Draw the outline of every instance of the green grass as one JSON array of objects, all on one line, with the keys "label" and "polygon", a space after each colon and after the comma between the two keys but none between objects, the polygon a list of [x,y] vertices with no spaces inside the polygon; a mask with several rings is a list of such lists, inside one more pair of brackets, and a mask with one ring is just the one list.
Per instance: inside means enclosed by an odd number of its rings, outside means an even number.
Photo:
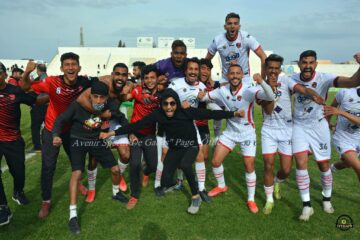
[{"label": "green grass", "polygon": [[[107,171],[99,168],[97,186],[97,195],[94,203],[88,204],[84,202],[84,197],[79,196],[78,211],[82,232],[78,237],[72,236],[67,229],[68,217],[68,185],[70,173],[69,161],[62,152],[59,158],[54,182],[53,195],[53,206],[51,214],[46,220],[38,220],[37,215],[41,201],[40,194],[40,177],[41,161],[40,157],[34,157],[26,162],[26,193],[31,202],[29,206],[18,206],[10,199],[12,192],[12,178],[7,170],[3,175],[4,183],[10,206],[14,215],[9,225],[0,228],[0,239],[8,240],[13,239],[239,239],[243,238],[260,239],[359,239],[360,233],[360,215],[359,210],[360,186],[355,175],[352,170],[344,170],[334,174],[333,204],[335,208],[335,213],[331,215],[324,213],[321,208],[321,189],[320,174],[314,161],[310,161],[309,166],[311,181],[311,196],[315,213],[311,218],[310,222],[302,223],[297,220],[302,208],[295,180],[295,171],[293,170],[288,182],[282,186],[283,198],[275,203],[275,207],[271,215],[266,216],[260,212],[256,215],[249,213],[246,207],[246,200],[247,196],[243,162],[237,147],[226,159],[224,164],[226,182],[229,187],[228,192],[214,199],[211,204],[202,204],[199,214],[195,216],[187,215],[186,210],[190,200],[190,192],[188,187],[183,191],[169,193],[165,198],[156,198],[153,191],[153,176],[148,187],[142,189],[142,194],[137,206],[129,212],[122,204],[111,200],[111,182]],[[263,188],[263,163],[259,146],[256,161],[257,184],[256,201],[260,209],[265,205],[265,196]],[[348,214],[353,218],[354,228],[348,231],[341,231],[335,227],[336,221],[341,214]],[[29,137],[30,133],[29,113],[23,108],[22,130],[27,143],[31,142]],[[207,180],[206,184],[208,191],[217,184],[211,170],[211,165],[207,163]],[[256,107],[255,116],[259,141],[261,118],[259,108]],[[338,155],[334,152],[332,161],[338,160]]]}]

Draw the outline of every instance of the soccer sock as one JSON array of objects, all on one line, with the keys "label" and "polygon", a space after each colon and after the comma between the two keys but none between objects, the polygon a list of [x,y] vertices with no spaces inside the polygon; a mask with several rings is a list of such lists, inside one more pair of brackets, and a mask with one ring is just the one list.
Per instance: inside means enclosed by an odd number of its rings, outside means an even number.
[{"label": "soccer sock", "polygon": [[255,194],[256,182],[256,174],[254,170],[252,173],[245,173],[247,187],[248,195],[248,201],[254,201]]},{"label": "soccer sock", "polygon": [[203,162],[196,162],[195,165],[196,175],[197,175],[199,191],[201,191],[205,190],[205,186],[206,172],[205,163]]},{"label": "soccer sock", "polygon": [[310,188],[309,190],[310,184],[310,179],[307,168],[306,170],[302,170],[296,169],[296,179],[302,202],[310,202]]},{"label": "soccer sock", "polygon": [[179,181],[183,181],[183,171],[181,169],[177,169],[177,180]]},{"label": "soccer sock", "polygon": [[335,165],[336,164],[331,164],[331,171],[334,173],[338,170]]},{"label": "soccer sock", "polygon": [[330,199],[332,192],[332,173],[330,169],[326,170],[328,171],[322,172],[321,171],[321,176],[322,190],[323,188],[322,194],[324,198],[326,198],[325,202],[326,201],[330,201]]},{"label": "soccer sock", "polygon": [[163,167],[163,164],[161,160],[159,161],[158,161],[156,173],[155,180],[155,185],[154,187],[156,188],[161,186],[161,179]]},{"label": "soccer sock", "polygon": [[70,211],[70,215],[69,220],[75,217],[77,217],[77,205],[76,204],[74,205],[70,205],[69,209]]},{"label": "soccer sock", "polygon": [[218,167],[213,167],[213,173],[217,181],[218,185],[218,187],[223,188],[227,185],[225,185],[224,173],[224,169],[222,164]]},{"label": "soccer sock", "polygon": [[96,167],[94,170],[87,170],[88,176],[88,190],[95,190],[96,183],[97,169]]},{"label": "soccer sock", "polygon": [[120,173],[122,176],[125,171],[128,165],[129,164],[126,164],[122,163],[120,159],[118,159],[118,164],[120,169]]},{"label": "soccer sock", "polygon": [[119,186],[117,185],[112,185],[112,189],[113,195],[114,197],[119,191]]},{"label": "soccer sock", "polygon": [[269,202],[274,202],[273,197],[274,185],[272,185],[268,187],[264,185],[264,188],[266,196],[266,201]]}]

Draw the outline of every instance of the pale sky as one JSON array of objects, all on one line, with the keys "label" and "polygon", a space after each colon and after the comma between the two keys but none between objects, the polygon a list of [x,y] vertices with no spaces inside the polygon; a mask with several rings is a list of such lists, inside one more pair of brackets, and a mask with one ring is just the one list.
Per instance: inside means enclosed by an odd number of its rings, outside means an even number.
[{"label": "pale sky", "polygon": [[207,48],[215,36],[223,32],[224,19],[227,13],[236,11],[240,16],[241,29],[248,32],[257,39],[265,50],[271,50],[283,56],[286,62],[297,59],[302,50],[312,49],[317,51],[319,59],[329,59],[335,62],[351,60],[353,54],[360,51],[360,0],[304,0],[300,1],[290,0],[260,0],[256,1],[232,0],[206,0],[200,1],[190,0],[42,0],[1,0],[0,15],[0,25],[2,32],[0,40],[0,59],[12,59],[31,58],[49,60],[54,56],[58,47],[74,47],[79,46],[79,30],[82,25],[84,29],[85,47],[116,47],[120,39],[124,41],[128,47],[136,47],[136,37],[140,36],[153,37],[156,41],[158,37],[196,37],[196,48]]}]

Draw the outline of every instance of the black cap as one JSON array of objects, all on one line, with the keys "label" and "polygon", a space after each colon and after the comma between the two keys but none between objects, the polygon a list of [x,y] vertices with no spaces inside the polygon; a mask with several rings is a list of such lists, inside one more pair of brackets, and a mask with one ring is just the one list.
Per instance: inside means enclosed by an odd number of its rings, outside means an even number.
[{"label": "black cap", "polygon": [[0,72],[5,72],[6,74],[6,68],[3,63],[0,62]]},{"label": "black cap", "polygon": [[106,96],[109,94],[109,89],[107,85],[108,84],[104,84],[106,83],[99,81],[94,82],[91,86],[91,94],[95,94],[99,95]]}]

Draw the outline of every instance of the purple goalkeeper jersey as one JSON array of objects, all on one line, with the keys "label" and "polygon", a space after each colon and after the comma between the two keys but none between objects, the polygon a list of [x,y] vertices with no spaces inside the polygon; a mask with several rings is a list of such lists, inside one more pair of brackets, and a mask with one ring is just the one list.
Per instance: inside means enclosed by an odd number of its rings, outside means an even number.
[{"label": "purple goalkeeper jersey", "polygon": [[177,68],[174,65],[170,57],[166,59],[160,60],[154,64],[154,65],[161,75],[165,75],[170,83],[173,79],[177,78],[181,78],[185,77],[184,73],[184,69],[183,67]]}]

